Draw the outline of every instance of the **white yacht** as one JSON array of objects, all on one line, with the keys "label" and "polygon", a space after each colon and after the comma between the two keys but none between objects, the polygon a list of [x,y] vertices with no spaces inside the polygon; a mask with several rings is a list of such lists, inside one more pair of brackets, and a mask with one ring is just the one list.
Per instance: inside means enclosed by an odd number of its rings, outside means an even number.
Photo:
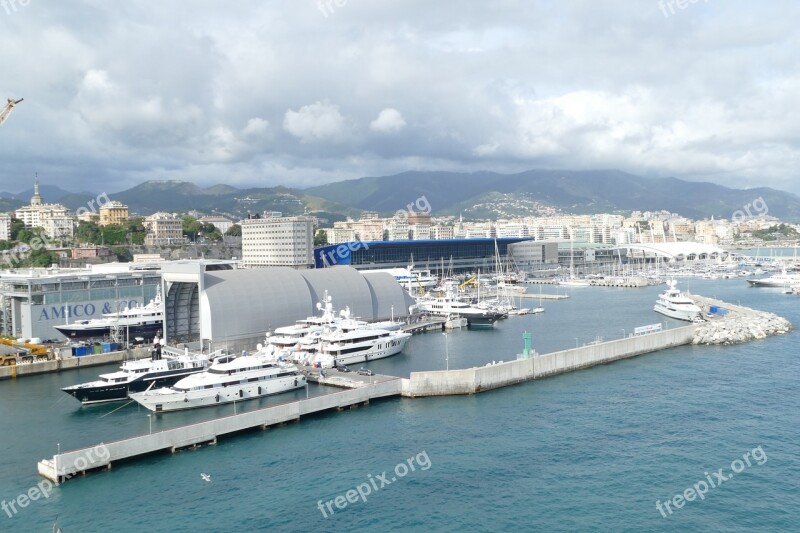
[{"label": "white yacht", "polygon": [[186,377],[171,387],[160,388],[131,394],[131,398],[148,409],[158,413],[247,400],[288,391],[306,386],[306,377],[293,365],[275,361],[262,355],[244,355],[227,362],[215,363],[206,371]]},{"label": "white yacht", "polygon": [[694,322],[703,320],[702,311],[700,307],[695,304],[693,300],[685,296],[676,287],[677,283],[676,279],[667,281],[668,287],[659,297],[654,307],[655,311],[672,318]]},{"label": "white yacht", "polygon": [[501,311],[486,309],[471,305],[461,301],[452,296],[443,296],[437,298],[419,301],[416,307],[422,312],[437,316],[448,317],[452,315],[456,315],[461,316],[467,319],[469,326],[474,327],[492,327],[497,320],[503,317],[505,313]]},{"label": "white yacht", "polygon": [[348,319],[338,324],[334,329],[325,332],[320,336],[320,341],[314,361],[321,367],[354,364],[391,356],[401,352],[407,341],[413,335],[402,331],[393,331],[375,328],[362,322]]},{"label": "white yacht", "polygon": [[790,287],[793,285],[800,284],[800,274],[788,274],[785,269],[779,274],[778,274],[764,278],[746,279],[751,286],[762,287]]}]

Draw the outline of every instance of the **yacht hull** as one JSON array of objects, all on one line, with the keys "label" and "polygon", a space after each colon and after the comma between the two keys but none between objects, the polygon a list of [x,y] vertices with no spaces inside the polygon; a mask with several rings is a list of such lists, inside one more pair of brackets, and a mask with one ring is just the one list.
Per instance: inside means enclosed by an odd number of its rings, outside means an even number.
[{"label": "yacht hull", "polygon": [[232,386],[224,386],[195,391],[162,393],[156,390],[130,395],[133,399],[149,410],[158,413],[190,409],[254,399],[262,397],[286,392],[306,386],[306,377],[301,374],[297,375],[266,379],[260,381]]},{"label": "yacht hull", "polygon": [[126,383],[116,383],[92,382],[66,387],[61,390],[72,396],[84,405],[125,400],[132,393],[146,391],[150,386],[154,388],[171,386],[181,379],[191,374],[205,370],[203,367],[194,369],[179,369],[158,373],[157,375],[143,376]]}]

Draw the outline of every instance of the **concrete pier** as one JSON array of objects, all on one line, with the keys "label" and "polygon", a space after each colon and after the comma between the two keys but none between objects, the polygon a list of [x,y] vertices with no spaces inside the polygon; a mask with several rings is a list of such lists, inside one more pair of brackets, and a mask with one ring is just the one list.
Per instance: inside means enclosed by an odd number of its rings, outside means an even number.
[{"label": "concrete pier", "polygon": [[299,419],[304,416],[333,409],[341,410],[347,407],[368,403],[372,399],[399,395],[402,389],[402,381],[395,379],[324,395],[203,422],[74,450],[54,455],[52,459],[43,460],[38,463],[38,473],[57,484],[88,471],[111,467],[115,462],[161,451],[174,452],[182,448],[193,447],[204,444],[215,444],[220,437],[256,428],[262,429]]}]

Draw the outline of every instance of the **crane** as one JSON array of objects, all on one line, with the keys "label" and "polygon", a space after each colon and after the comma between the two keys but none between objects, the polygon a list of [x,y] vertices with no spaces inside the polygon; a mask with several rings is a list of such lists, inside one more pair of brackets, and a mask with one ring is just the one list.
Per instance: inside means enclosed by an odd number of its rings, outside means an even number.
[{"label": "crane", "polygon": [[9,97],[5,106],[0,111],[0,125],[2,125],[8,117],[15,106],[24,100],[24,99],[15,100]]}]

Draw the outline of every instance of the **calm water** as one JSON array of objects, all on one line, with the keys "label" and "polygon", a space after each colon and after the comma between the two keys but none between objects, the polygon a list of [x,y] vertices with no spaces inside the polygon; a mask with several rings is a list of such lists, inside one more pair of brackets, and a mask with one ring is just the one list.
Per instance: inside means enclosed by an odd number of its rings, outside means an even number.
[{"label": "calm water", "polygon": [[[282,428],[224,439],[216,446],[117,465],[113,470],[72,480],[10,517],[0,510],[0,531],[50,531],[56,513],[63,531],[285,531],[398,530],[485,531],[496,530],[581,531],[795,531],[800,517],[797,504],[800,480],[800,405],[797,333],[732,348],[684,347],[544,380],[468,397],[381,400],[361,409],[312,417]],[[544,301],[545,314],[507,319],[493,331],[456,331],[446,338],[438,332],[413,337],[402,355],[370,365],[380,372],[407,375],[411,369],[444,369],[446,352],[452,369],[512,358],[522,347],[522,331],[532,331],[536,350],[546,352],[604,338],[620,337],[634,327],[664,319],[651,311],[659,287],[643,289],[573,288],[570,301]],[[149,431],[148,413],[131,405],[112,412],[119,404],[84,408],[58,390],[63,385],[93,378],[100,370],[95,368],[0,383],[0,412],[5,460],[0,463],[0,498],[8,502],[39,482],[35,462],[54,453],[58,442],[65,449]],[[773,311],[800,325],[800,299],[771,289],[750,289],[743,280],[691,281],[691,291]],[[655,507],[723,468],[727,477],[733,462],[760,445],[767,460],[753,465],[664,518]],[[384,474],[388,484],[343,509],[325,519],[317,506],[375,479]],[[153,430],[233,412],[233,406],[153,417]],[[288,395],[237,405],[238,411],[306,396],[305,390]]]}]

